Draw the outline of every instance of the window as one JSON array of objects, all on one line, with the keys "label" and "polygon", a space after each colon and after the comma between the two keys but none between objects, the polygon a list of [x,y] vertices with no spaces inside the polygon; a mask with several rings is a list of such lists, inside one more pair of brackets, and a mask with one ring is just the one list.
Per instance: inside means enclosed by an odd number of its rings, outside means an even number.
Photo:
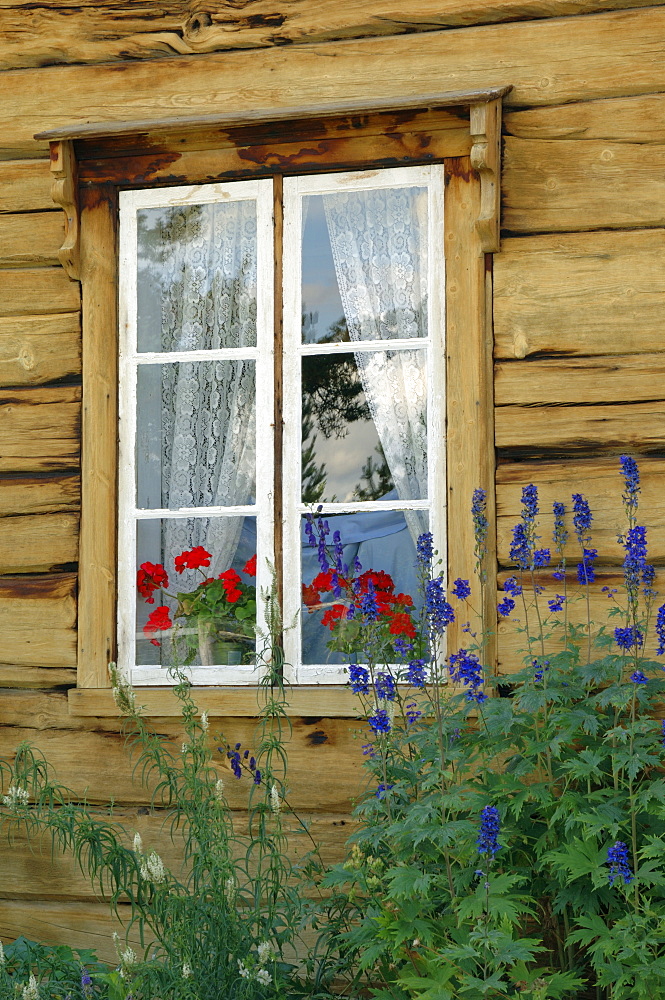
[{"label": "window", "polygon": [[[135,681],[156,688],[164,684],[165,647],[150,644],[136,611],[136,563],[164,561],[199,544],[214,554],[211,575],[241,570],[256,550],[259,588],[269,582],[266,560],[275,561],[288,617],[303,610],[303,628],[287,633],[287,655],[300,691],[292,710],[310,704],[307,685],[343,681],[342,665],[327,653],[320,601],[302,606],[301,589],[316,573],[315,552],[304,546],[304,511],[315,504],[346,542],[345,561],[358,557],[364,568],[396,568],[396,586],[406,591],[414,539],[425,526],[435,531],[452,574],[468,571],[473,546],[467,509],[472,488],[492,485],[490,259],[483,251],[497,249],[500,90],[339,109],[337,117],[317,109],[187,121],[85,126],[42,135],[52,141],[52,164],[68,226],[60,260],[83,289],[84,385],[79,620],[79,688],[69,693],[72,710],[103,715],[108,661],[119,652]],[[243,685],[254,679],[251,651],[230,652],[223,658],[184,620],[195,655],[195,681],[207,685]],[[246,697],[226,694],[224,704],[231,711],[253,711]],[[146,700],[152,711],[170,713],[157,689]],[[176,589],[187,590],[188,568],[175,575]]]},{"label": "window", "polygon": [[[173,662],[172,631],[149,631],[157,613],[134,595],[136,569],[147,563],[167,566],[172,591],[190,593],[231,571],[252,586],[245,568],[256,553],[256,590],[268,590],[275,565],[274,509],[282,511],[284,564],[279,567],[286,621],[299,620],[284,636],[291,681],[345,681],[341,656],[328,651],[325,615],[331,596],[302,603],[301,593],[318,575],[317,551],[308,544],[304,516],[315,507],[344,542],[344,562],[391,573],[397,593],[415,592],[415,541],[421,532],[432,529],[443,553],[446,535],[439,515],[445,493],[445,360],[443,346],[443,169],[441,165],[284,178],[283,187],[283,240],[275,247],[272,179],[120,193],[120,374],[119,663],[135,683],[164,684],[164,666]],[[251,620],[227,618],[212,624],[182,612],[188,605],[166,597],[182,656],[188,652],[196,682],[249,683],[255,679]],[[274,361],[274,258],[281,257],[283,275],[282,356]],[[175,557],[199,546],[213,557],[205,568],[174,568]],[[275,424],[284,426],[280,482],[274,479]],[[283,389],[275,401],[275,374],[281,370]],[[241,600],[229,612],[246,611]]]}]

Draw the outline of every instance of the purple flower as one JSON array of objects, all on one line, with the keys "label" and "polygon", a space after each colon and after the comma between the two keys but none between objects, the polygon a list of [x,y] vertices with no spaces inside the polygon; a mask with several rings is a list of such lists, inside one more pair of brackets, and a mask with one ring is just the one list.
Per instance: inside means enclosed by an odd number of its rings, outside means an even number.
[{"label": "purple flower", "polygon": [[349,681],[353,693],[358,694],[367,694],[369,691],[369,674],[366,668],[352,663],[349,667]]},{"label": "purple flower", "polygon": [[628,858],[629,858],[627,845],[623,842],[617,841],[612,847],[608,848],[607,863],[610,867],[608,878],[611,887],[617,878],[622,878],[625,885],[628,884],[633,880],[633,874],[630,868]]},{"label": "purple flower", "polygon": [[515,576],[511,576],[504,581],[503,588],[504,591],[514,597],[520,596],[522,593],[522,588]]},{"label": "purple flower", "polygon": [[626,553],[623,566],[625,583],[631,603],[635,603],[637,599],[637,593],[641,581],[649,588],[654,578],[655,573],[654,568],[647,563],[646,527],[636,525],[627,531],[624,541]]},{"label": "purple flower", "polygon": [[236,748],[233,750],[227,750],[226,755],[230,762],[231,769],[237,779],[240,779],[242,776],[241,759],[239,751],[241,744],[236,744]]},{"label": "purple flower", "polygon": [[631,675],[630,680],[636,685],[644,685],[648,684],[648,678],[641,670],[636,670]]},{"label": "purple flower", "polygon": [[406,719],[409,726],[413,725],[422,715],[422,711],[418,710],[415,702],[411,702],[406,705]]},{"label": "purple flower", "polygon": [[261,782],[261,771],[257,769],[254,774],[254,778],[253,780],[255,785],[259,785]]},{"label": "purple flower", "polygon": [[447,626],[455,620],[455,615],[451,606],[445,598],[445,593],[441,576],[427,581],[425,592],[425,608],[430,628],[434,632],[440,635],[444,632]]},{"label": "purple flower", "polygon": [[527,486],[523,487],[521,501],[523,507],[522,516],[522,520],[525,525],[533,524],[539,512],[537,487],[532,483]]},{"label": "purple flower", "polygon": [[544,568],[550,563],[550,549],[544,548],[533,551],[533,562],[534,568]]},{"label": "purple flower", "polygon": [[476,654],[468,652],[465,648],[450,655],[449,659],[451,680],[467,685],[467,700],[482,703],[487,697],[482,690],[483,679],[482,666]]},{"label": "purple flower", "polygon": [[581,494],[577,493],[572,495],[573,505],[573,522],[578,540],[581,546],[582,546],[591,539],[587,534],[590,528],[593,518],[587,501]]},{"label": "purple flower", "polygon": [[374,744],[369,743],[364,745],[362,749],[363,751],[363,755],[367,756],[372,760],[375,756]]},{"label": "purple flower", "polygon": [[659,645],[655,655],[663,655],[665,652],[665,603],[658,610],[655,626],[655,630],[659,640]]},{"label": "purple flower", "polygon": [[619,648],[627,651],[633,649],[637,649],[643,647],[643,635],[640,630],[632,626],[626,627],[618,627],[614,629],[614,633],[615,641]]},{"label": "purple flower", "polygon": [[622,495],[624,505],[629,515],[635,512],[638,506],[638,494],[640,491],[640,479],[639,470],[636,462],[632,457],[625,455],[620,456],[621,471],[625,481],[624,492]]},{"label": "purple flower", "polygon": [[389,733],[391,729],[390,719],[386,710],[384,709],[379,709],[374,715],[369,717],[368,722],[373,731],[377,733]]},{"label": "purple flower", "polygon": [[425,665],[426,661],[422,659],[417,659],[409,662],[406,678],[410,685],[417,688],[423,688],[426,682],[426,672]]},{"label": "purple flower", "polygon": [[471,593],[471,589],[468,581],[459,578],[454,581],[454,584],[452,590],[453,595],[459,599],[464,600],[469,597]]},{"label": "purple flower", "polygon": [[558,581],[563,581],[566,576],[565,571],[558,569],[552,573],[552,578]]},{"label": "purple flower", "polygon": [[519,523],[512,528],[513,534],[512,543],[510,549],[510,560],[518,564],[522,570],[530,568],[532,555],[530,541],[524,524]]},{"label": "purple flower", "polygon": [[481,813],[481,823],[478,838],[476,842],[478,847],[479,853],[493,856],[500,848],[497,838],[500,830],[500,820],[498,809],[494,806],[485,806]]},{"label": "purple flower", "polygon": [[394,680],[391,674],[383,672],[379,672],[376,676],[374,686],[377,698],[383,700],[394,701],[396,694],[396,688]]},{"label": "purple flower", "polygon": [[564,595],[556,594],[554,599],[549,600],[548,603],[549,610],[554,613],[561,611],[564,603],[566,599]]},{"label": "purple flower", "polygon": [[567,542],[568,537],[568,533],[565,527],[565,519],[566,509],[564,504],[559,502],[553,502],[554,524],[553,542],[556,550],[561,554]]},{"label": "purple flower", "polygon": [[515,601],[509,597],[505,597],[497,606],[497,611],[502,617],[507,617],[511,614],[515,607]]},{"label": "purple flower", "polygon": [[384,794],[395,786],[392,784],[386,784],[380,783],[377,789],[376,796],[378,799],[382,799],[386,795]]},{"label": "purple flower", "polygon": [[396,654],[402,656],[406,656],[409,652],[413,650],[413,644],[406,641],[406,639],[402,636],[397,636],[394,641],[393,646]]},{"label": "purple flower", "polygon": [[367,591],[362,597],[360,604],[360,610],[363,616],[369,621],[376,621],[379,616],[379,611],[376,599],[374,586],[370,580]]},{"label": "purple flower", "polygon": [[542,681],[544,676],[544,673],[549,670],[549,661],[545,660],[542,664],[537,660],[533,660],[532,664],[534,668],[534,680],[537,684]]},{"label": "purple flower", "polygon": [[597,549],[591,549],[583,548],[583,558],[582,562],[578,563],[577,570],[577,579],[579,583],[583,585],[591,583],[595,580],[595,572],[593,563],[597,556]]},{"label": "purple flower", "polygon": [[433,536],[431,532],[426,532],[419,535],[416,545],[418,561],[425,567],[429,567],[432,562],[434,553],[433,550]]}]

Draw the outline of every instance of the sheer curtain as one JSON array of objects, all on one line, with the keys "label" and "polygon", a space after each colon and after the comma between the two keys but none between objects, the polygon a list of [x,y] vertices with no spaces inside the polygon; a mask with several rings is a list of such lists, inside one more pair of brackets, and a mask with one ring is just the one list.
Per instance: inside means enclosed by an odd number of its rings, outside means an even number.
[{"label": "sheer curtain", "polygon": [[[163,248],[162,351],[175,351],[255,346],[256,340],[256,209],[253,200],[172,208],[162,224],[161,243]],[[161,396],[163,506],[172,509],[183,507],[229,506],[250,503],[255,492],[255,362],[251,360],[214,360],[163,365]],[[238,544],[244,518],[232,517],[200,518],[164,520],[163,551],[168,563],[177,553],[201,544],[214,556],[209,573],[214,576],[230,566]],[[184,591],[200,581],[200,575],[186,570],[178,580]]]},{"label": "sheer curtain", "polygon": [[[323,198],[337,280],[351,342],[427,337],[427,191],[422,188],[404,187],[326,194]],[[377,352],[354,351],[365,395],[400,500],[427,499],[427,385],[424,350],[389,350]],[[404,513],[412,538],[429,529],[424,511],[408,511]]]}]

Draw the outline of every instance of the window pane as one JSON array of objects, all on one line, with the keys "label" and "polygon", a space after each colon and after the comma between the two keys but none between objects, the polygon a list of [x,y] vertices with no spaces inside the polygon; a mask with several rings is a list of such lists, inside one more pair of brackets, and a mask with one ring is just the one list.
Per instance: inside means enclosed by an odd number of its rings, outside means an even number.
[{"label": "window pane", "polygon": [[[326,539],[329,547],[328,562],[333,563],[332,549],[334,532],[339,531],[343,547],[342,560],[348,571],[346,580],[362,578],[362,574],[371,572],[388,574],[390,579],[378,578],[376,588],[389,595],[409,595],[417,609],[420,605],[416,567],[415,541],[420,533],[428,530],[428,517],[425,511],[381,511],[343,515],[326,518],[330,531]],[[353,598],[350,588],[343,586],[341,598],[334,595],[319,561],[318,549],[309,544],[303,518],[302,535],[302,577],[303,587],[302,630],[302,664],[341,664],[350,662],[350,653],[328,649],[333,635],[328,624],[337,620],[340,606],[348,607]],[[393,650],[395,641],[409,642],[408,631],[399,631],[405,621],[392,621],[401,608],[388,599],[380,619],[384,627],[386,640]],[[355,651],[362,661],[362,641],[359,637]],[[396,652],[395,661],[400,661]]]},{"label": "window pane", "polygon": [[[256,610],[255,578],[251,561],[256,552],[256,519],[252,517],[206,518],[140,520],[137,525],[137,566],[142,594],[137,587],[136,665],[192,665],[238,664],[251,662],[254,655]],[[155,565],[163,565],[167,580],[154,570]],[[164,590],[152,588],[156,575]],[[154,604],[148,604],[145,597],[152,597]],[[185,559],[175,560],[184,553]]]},{"label": "window pane", "polygon": [[136,456],[138,505],[141,509],[242,505],[253,502],[255,490],[255,401],[256,391],[255,362],[250,360],[139,364],[137,383],[137,443]]},{"label": "window pane", "polygon": [[389,498],[391,494],[402,500],[427,499],[427,385],[425,350],[401,350],[306,356],[302,360],[302,501],[308,503]]},{"label": "window pane", "polygon": [[302,311],[303,316],[302,339],[304,343],[405,338],[423,338],[427,336],[427,189],[423,187],[397,187],[371,190],[344,191],[321,195],[311,195],[303,197]]},{"label": "window pane", "polygon": [[138,274],[137,278],[138,318],[138,350],[162,352],[256,346],[256,284],[257,238],[256,203],[247,201],[140,209],[137,214],[138,236]]}]

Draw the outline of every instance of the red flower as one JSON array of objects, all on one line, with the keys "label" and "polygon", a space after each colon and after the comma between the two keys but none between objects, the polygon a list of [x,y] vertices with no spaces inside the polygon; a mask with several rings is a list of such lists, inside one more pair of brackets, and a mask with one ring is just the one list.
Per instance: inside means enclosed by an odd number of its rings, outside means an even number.
[{"label": "red flower", "polygon": [[208,567],[213,556],[205,550],[202,546],[196,546],[190,551],[183,551],[180,556],[175,557],[175,567],[177,572],[182,573],[185,568],[194,569],[204,567]]},{"label": "red flower", "polygon": [[256,565],[257,557],[255,553],[246,563],[243,569],[243,573],[250,576],[256,576]]},{"label": "red flower", "polygon": [[226,589],[225,594],[226,600],[230,603],[235,603],[242,595],[242,591],[235,589]]},{"label": "red flower", "polygon": [[369,570],[362,574],[358,578],[358,583],[360,586],[360,593],[367,593],[369,584],[371,582],[375,590],[390,591],[394,590],[394,584],[390,575],[382,571]]},{"label": "red flower", "polygon": [[336,621],[346,616],[346,607],[343,605],[335,604],[324,613],[322,620],[322,624],[328,626],[332,629]]},{"label": "red flower", "polygon": [[400,593],[395,597],[395,603],[404,607],[413,607],[413,600],[411,596],[406,594]]},{"label": "red flower", "polygon": [[414,625],[408,613],[398,613],[393,615],[389,628],[389,633],[396,635],[402,634],[414,639],[416,634]]},{"label": "red flower", "polygon": [[305,606],[311,609],[320,603],[320,593],[315,586],[313,582],[310,586],[302,585],[302,599]]},{"label": "red flower", "polygon": [[241,579],[235,570],[229,569],[221,573],[218,578],[222,581],[223,587],[225,591],[233,590],[237,589],[237,584],[241,583]]},{"label": "red flower", "polygon": [[[143,628],[144,635],[147,637],[151,634],[159,631],[163,631],[172,628],[173,624],[170,618],[170,610],[168,606],[160,606],[151,612]],[[151,644],[159,646],[161,644],[155,639],[150,639]]]},{"label": "red flower", "polygon": [[327,592],[332,590],[332,581],[333,571],[327,571],[325,572],[320,572],[313,580],[311,586],[312,588],[316,588],[319,592]]},{"label": "red flower", "polygon": [[141,596],[145,599],[146,603],[153,604],[155,599],[152,596],[153,591],[163,587],[168,587],[168,577],[162,564],[153,564],[149,562],[144,562],[140,567],[137,573],[137,587]]}]

